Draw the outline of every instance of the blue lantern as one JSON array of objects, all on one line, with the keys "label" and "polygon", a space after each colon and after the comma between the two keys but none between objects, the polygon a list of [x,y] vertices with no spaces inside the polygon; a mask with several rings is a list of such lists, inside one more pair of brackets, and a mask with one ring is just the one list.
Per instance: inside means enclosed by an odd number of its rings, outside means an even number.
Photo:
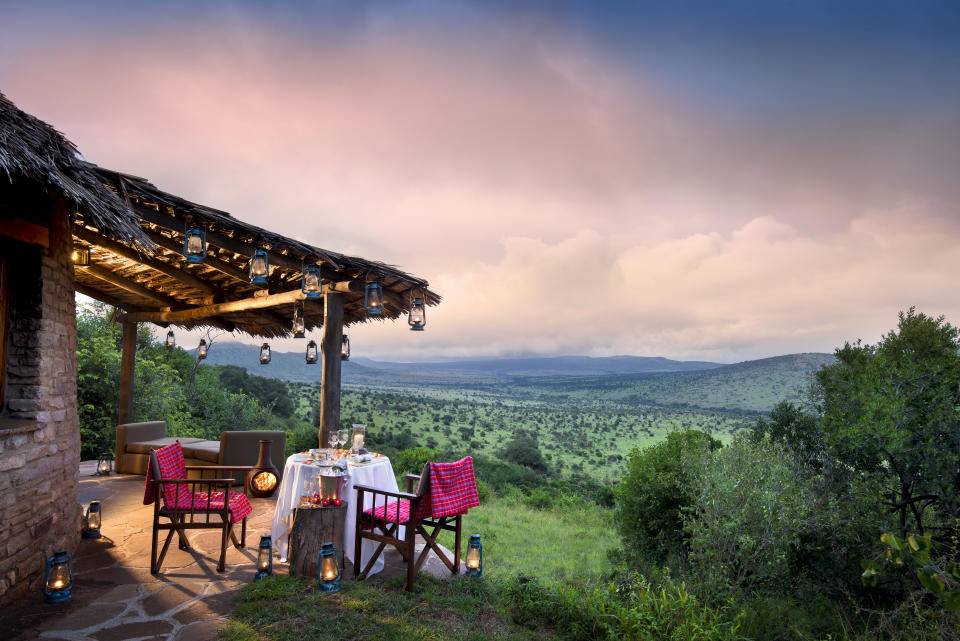
[{"label": "blue lantern", "polygon": [[257,572],[253,581],[260,581],[272,575],[272,540],[270,535],[262,535],[258,550]]},{"label": "blue lantern", "polygon": [[383,293],[382,288],[379,283],[374,282],[366,284],[364,294],[364,305],[369,315],[381,315],[383,306]]},{"label": "blue lantern", "polygon": [[265,342],[262,345],[260,349],[259,360],[261,364],[269,364],[271,360],[271,350],[269,344]]},{"label": "blue lantern", "polygon": [[343,334],[341,340],[341,361],[348,361],[350,356],[350,341],[348,335]]},{"label": "blue lantern", "polygon": [[312,339],[308,344],[306,350],[305,358],[306,360],[306,364],[314,364],[318,362],[318,351],[316,342]]},{"label": "blue lantern", "polygon": [[208,346],[205,339],[201,339],[198,346],[197,352],[197,356],[198,360],[202,360],[206,359],[208,352]]},{"label": "blue lantern", "polygon": [[43,592],[46,602],[53,603],[63,602],[70,599],[73,579],[72,557],[66,550],[58,550],[47,560]]},{"label": "blue lantern", "polygon": [[423,299],[420,297],[411,298],[408,317],[408,323],[412,331],[423,331],[425,324],[425,305]]},{"label": "blue lantern", "polygon": [[269,272],[269,261],[267,252],[262,249],[254,249],[251,258],[249,272],[250,279],[252,283],[260,285],[266,285]]},{"label": "blue lantern", "polygon": [[318,560],[318,583],[321,590],[325,592],[338,592],[340,588],[340,568],[337,559],[338,554],[336,546],[331,543],[324,543],[321,548],[320,554]]},{"label": "blue lantern", "polygon": [[303,268],[302,275],[302,284],[301,288],[307,299],[319,299],[322,295],[322,289],[320,271],[318,265],[308,265]]},{"label": "blue lantern", "polygon": [[83,527],[81,533],[82,538],[89,539],[101,538],[101,534],[100,530],[102,521],[101,504],[99,501],[92,501],[88,506],[85,512]]},{"label": "blue lantern", "polygon": [[198,264],[203,262],[206,255],[206,250],[207,246],[204,230],[196,227],[186,229],[183,248],[182,252],[188,263]]},{"label": "blue lantern", "polygon": [[466,563],[466,575],[478,578],[482,577],[483,565],[483,559],[482,546],[480,534],[472,534],[469,540],[465,563]]},{"label": "blue lantern", "polygon": [[293,322],[293,338],[305,338],[305,319],[302,304],[298,303],[295,312]]}]

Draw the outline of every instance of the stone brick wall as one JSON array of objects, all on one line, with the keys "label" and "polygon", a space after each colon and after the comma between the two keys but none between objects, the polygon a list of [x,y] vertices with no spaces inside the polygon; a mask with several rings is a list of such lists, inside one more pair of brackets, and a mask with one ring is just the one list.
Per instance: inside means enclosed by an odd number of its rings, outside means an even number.
[{"label": "stone brick wall", "polygon": [[7,360],[7,388],[0,421],[0,605],[25,596],[39,599],[46,559],[58,548],[74,552],[79,539],[80,507],[77,499],[80,440],[76,400],[76,327],[72,263],[70,259],[72,240],[69,217],[60,209],[45,217],[34,216],[29,219],[50,229],[49,249],[21,243],[5,243],[5,258],[17,261],[12,269],[9,350]]}]

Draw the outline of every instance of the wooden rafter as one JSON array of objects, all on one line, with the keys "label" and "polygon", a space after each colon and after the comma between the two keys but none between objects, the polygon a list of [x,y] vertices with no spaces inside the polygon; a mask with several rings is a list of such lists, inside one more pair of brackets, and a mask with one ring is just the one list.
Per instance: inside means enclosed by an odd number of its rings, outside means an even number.
[{"label": "wooden rafter", "polygon": [[98,279],[109,283],[115,286],[137,295],[160,303],[167,306],[182,307],[181,301],[161,293],[151,290],[128,278],[119,275],[105,268],[95,265],[77,268]]},{"label": "wooden rafter", "polygon": [[262,296],[256,296],[245,299],[175,311],[140,312],[129,314],[127,318],[132,321],[161,323],[159,322],[176,323],[198,320],[224,314],[242,312],[259,309],[267,309],[273,307],[295,303],[305,299],[305,295],[299,289],[281,293]]}]

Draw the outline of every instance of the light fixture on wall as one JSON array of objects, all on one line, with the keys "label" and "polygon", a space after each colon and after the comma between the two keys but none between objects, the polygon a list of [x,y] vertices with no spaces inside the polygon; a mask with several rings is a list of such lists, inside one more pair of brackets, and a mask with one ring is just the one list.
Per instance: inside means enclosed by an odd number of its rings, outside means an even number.
[{"label": "light fixture on wall", "polygon": [[302,303],[298,302],[295,309],[292,329],[294,338],[305,338],[305,321]]},{"label": "light fixture on wall", "polygon": [[90,248],[79,244],[75,243],[72,251],[71,260],[75,266],[89,266],[90,264],[91,255]]},{"label": "light fixture on wall", "polygon": [[197,351],[197,356],[198,360],[204,360],[207,356],[208,350],[208,346],[205,339],[201,339]]},{"label": "light fixture on wall", "polygon": [[260,364],[266,364],[270,363],[271,359],[271,352],[270,347],[268,343],[265,342],[261,345],[259,357]]},{"label": "light fixture on wall", "polygon": [[350,342],[348,334],[343,334],[341,340],[341,361],[348,361],[350,356]]},{"label": "light fixture on wall", "polygon": [[305,358],[307,364],[313,364],[317,363],[318,359],[318,354],[317,345],[314,340],[310,340],[307,346],[306,351]]},{"label": "light fixture on wall", "polygon": [[302,281],[301,288],[307,299],[319,299],[322,295],[322,288],[320,270],[319,266],[315,265],[308,265],[303,267],[302,274]]},{"label": "light fixture on wall", "polygon": [[188,263],[197,264],[202,263],[206,256],[207,245],[205,235],[205,230],[198,227],[188,227],[185,231],[184,243],[182,252]]},{"label": "light fixture on wall", "polygon": [[176,342],[173,330],[169,330],[166,336],[165,345],[168,349],[172,349],[176,344]]},{"label": "light fixture on wall", "polygon": [[408,323],[412,331],[423,331],[425,324],[425,305],[422,297],[414,297],[411,299],[408,316]]},{"label": "light fixture on wall", "polygon": [[249,274],[251,282],[260,285],[264,285],[268,283],[269,267],[269,261],[267,252],[263,249],[258,248],[253,250],[250,261]]},{"label": "light fixture on wall", "polygon": [[383,293],[381,285],[376,282],[371,282],[366,284],[364,292],[364,306],[369,315],[378,315],[382,314],[383,302]]}]

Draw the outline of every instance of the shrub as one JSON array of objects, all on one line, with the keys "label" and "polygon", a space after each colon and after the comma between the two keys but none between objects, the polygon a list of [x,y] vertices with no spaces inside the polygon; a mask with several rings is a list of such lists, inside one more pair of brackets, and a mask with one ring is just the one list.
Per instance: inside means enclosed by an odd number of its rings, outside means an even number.
[{"label": "shrub", "polygon": [[540,450],[536,439],[530,435],[521,433],[516,435],[512,440],[508,442],[501,453],[502,458],[507,461],[530,468],[532,470],[539,472],[546,472],[548,468]]},{"label": "shrub", "polygon": [[666,440],[644,449],[635,449],[629,456],[627,471],[616,491],[617,501],[615,520],[629,555],[663,561],[669,554],[684,550],[682,511],[694,502],[694,484],[689,475],[693,467],[684,461],[701,458],[720,446],[720,442],[705,433],[693,430],[668,433]]},{"label": "shrub", "polygon": [[398,452],[396,458],[392,461],[394,466],[394,471],[399,474],[417,474],[421,473],[425,464],[429,462],[435,462],[442,461],[443,457],[443,453],[436,449],[424,447],[415,447],[402,450]]}]

